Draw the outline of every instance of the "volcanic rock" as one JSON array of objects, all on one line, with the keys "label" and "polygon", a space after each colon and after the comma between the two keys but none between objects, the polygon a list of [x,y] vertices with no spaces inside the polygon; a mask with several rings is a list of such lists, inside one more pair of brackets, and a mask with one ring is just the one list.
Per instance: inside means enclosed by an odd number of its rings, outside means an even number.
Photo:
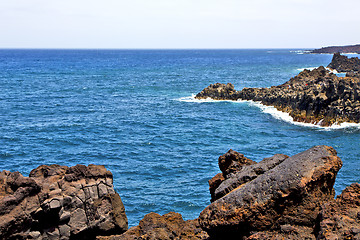
[{"label": "volcanic rock", "polygon": [[237,97],[237,92],[234,88],[233,84],[229,83],[225,84],[219,83],[214,83],[216,84],[211,84],[195,96],[196,99],[205,99],[209,98],[217,100],[235,100],[239,97]]},{"label": "volcanic rock", "polygon": [[335,53],[333,56],[332,62],[327,66],[329,68],[337,71],[338,72],[351,72],[354,74],[360,72],[360,59],[356,57],[349,58],[346,56],[344,56],[339,53]]},{"label": "volcanic rock", "polygon": [[125,232],[128,227],[124,207],[120,197],[113,189],[113,180],[111,172],[107,171],[104,166],[92,165],[87,166],[79,165],[70,167],[55,165],[43,165],[31,171],[29,177],[24,177],[18,172],[1,171],[0,176],[0,239],[95,239],[96,235],[106,235]]},{"label": "volcanic rock", "polygon": [[[339,124],[345,122],[360,123],[360,78],[356,77],[338,77],[322,66],[313,70],[304,70],[296,76],[292,78],[287,82],[281,85],[268,88],[246,88],[230,95],[223,94],[222,97],[226,99],[226,96],[228,96],[227,100],[239,100],[237,99],[258,101],[265,105],[275,107],[278,111],[287,112],[292,117],[294,121],[316,124],[322,126],[330,126],[333,124]],[[215,95],[206,88],[200,94],[202,98],[210,97],[214,99],[218,99]]]},{"label": "volcanic rock", "polygon": [[199,219],[184,221],[180,213],[171,212],[162,216],[156,213],[149,213],[140,221],[139,225],[131,228],[128,231],[121,235],[116,235],[105,237],[98,237],[97,240],[154,240],[176,239],[177,240],[204,240],[209,238],[208,234],[200,228],[198,220]]},{"label": "volcanic rock", "polygon": [[319,217],[319,230],[318,239],[360,239],[360,183],[354,183],[348,187],[339,195],[335,201],[332,201],[323,205]]},{"label": "volcanic rock", "polygon": [[293,156],[278,155],[265,159],[259,163],[244,167],[224,180],[215,191],[216,200],[202,211],[199,218],[201,227],[214,239],[260,239],[280,239],[279,237],[286,239],[315,239],[314,231],[320,209],[323,204],[333,200],[335,193],[333,187],[337,173],[343,164],[333,148],[325,146],[317,146]]}]

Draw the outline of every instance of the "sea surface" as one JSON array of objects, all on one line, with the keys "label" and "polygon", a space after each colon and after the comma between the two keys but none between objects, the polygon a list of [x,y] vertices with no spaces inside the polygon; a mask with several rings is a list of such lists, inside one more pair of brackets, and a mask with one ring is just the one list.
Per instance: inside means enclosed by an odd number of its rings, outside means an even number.
[{"label": "sea surface", "polygon": [[207,181],[220,171],[217,158],[232,148],[257,162],[277,153],[293,155],[316,145],[324,144],[335,147],[344,164],[335,183],[337,195],[349,184],[360,181],[360,128],[356,126],[329,128],[292,124],[275,111],[252,102],[196,101],[192,96],[212,83],[233,83],[237,90],[247,87],[267,87],[284,83],[303,69],[329,65],[332,55],[307,54],[291,49],[262,49],[258,50],[0,50],[0,170],[20,171],[26,177],[31,170],[42,164],[56,164],[72,166],[78,164],[102,164],[113,173],[115,189],[120,195],[124,203],[130,226],[137,225],[144,215],[152,211],[162,214],[172,211],[180,212],[185,219],[194,219],[209,203],[210,196]]}]

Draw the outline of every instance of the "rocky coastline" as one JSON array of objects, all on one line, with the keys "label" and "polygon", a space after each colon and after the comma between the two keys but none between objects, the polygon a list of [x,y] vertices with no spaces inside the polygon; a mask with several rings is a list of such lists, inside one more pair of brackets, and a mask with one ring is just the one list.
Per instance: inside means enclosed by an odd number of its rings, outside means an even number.
[{"label": "rocky coastline", "polygon": [[275,107],[277,110],[288,113],[292,117],[294,121],[316,124],[322,126],[329,126],[345,122],[356,123],[360,123],[360,76],[358,71],[360,68],[360,62],[358,58],[348,58],[339,54],[335,54],[332,62],[328,65],[335,70],[348,72],[346,77],[339,77],[329,70],[322,66],[311,71],[306,69],[283,84],[266,88],[244,88],[240,91],[236,91],[233,85],[229,83],[225,85],[220,83],[212,84],[203,90],[194,97],[197,99],[202,99],[211,98],[215,100],[250,100],[260,102],[265,105]]},{"label": "rocky coastline", "polygon": [[203,240],[238,239],[248,240],[263,239],[360,239],[360,184],[355,183],[348,187],[335,199],[334,183],[338,172],[343,165],[334,148],[322,145],[317,146],[290,157],[283,154],[276,154],[256,163],[236,151],[230,150],[218,159],[219,168],[221,172],[209,180],[211,203],[202,211],[197,219],[184,221],[180,214],[172,212],[162,215],[155,213],[148,213],[136,226],[129,229],[124,206],[119,195],[113,190],[112,174],[103,166],[91,165],[87,166],[79,165],[72,167],[53,165],[42,165],[32,171],[28,177],[24,177],[18,172],[1,171],[0,176],[0,239],[87,239],[110,240],[180,239]]},{"label": "rocky coastline", "polygon": [[358,45],[339,46],[333,46],[325,47],[318,49],[316,49],[309,51],[310,53],[323,54],[327,54],[342,53],[360,53],[360,44],[356,44]]}]

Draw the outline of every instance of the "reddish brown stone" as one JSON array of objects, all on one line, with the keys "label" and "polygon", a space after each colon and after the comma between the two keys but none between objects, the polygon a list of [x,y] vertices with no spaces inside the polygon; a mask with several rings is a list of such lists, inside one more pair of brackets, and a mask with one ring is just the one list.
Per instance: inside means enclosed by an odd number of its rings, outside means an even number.
[{"label": "reddish brown stone", "polygon": [[[273,168],[234,189],[224,196],[214,202],[202,211],[199,218],[202,228],[208,232],[211,237],[227,239],[239,238],[249,236],[251,232],[267,232],[280,231],[282,225],[291,225],[295,228],[301,226],[312,228],[316,223],[320,206],[334,198],[334,191],[333,186],[337,172],[341,168],[342,164],[340,158],[336,156],[336,152],[333,148],[325,146],[317,146],[299,154],[293,156],[284,160]],[[231,176],[234,177],[242,172],[241,171]],[[290,228],[283,227],[286,231],[292,228]]]}]

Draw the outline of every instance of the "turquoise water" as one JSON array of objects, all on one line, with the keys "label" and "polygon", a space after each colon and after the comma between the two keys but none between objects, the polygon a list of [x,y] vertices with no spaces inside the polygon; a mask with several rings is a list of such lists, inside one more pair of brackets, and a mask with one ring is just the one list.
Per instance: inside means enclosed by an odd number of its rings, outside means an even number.
[{"label": "turquoise water", "polygon": [[207,181],[218,172],[217,158],[231,148],[242,153],[251,159],[257,161],[277,153],[292,155],[316,145],[322,144],[334,146],[344,163],[335,186],[337,193],[353,182],[360,182],[359,142],[360,130],[356,127],[332,130],[299,126],[277,119],[250,103],[242,102],[204,102],[194,101],[189,97],[214,82],[233,83],[236,89],[247,87],[267,87],[283,83],[299,73],[300,69],[329,64],[332,55],[298,54],[289,50],[0,50],[0,169],[19,171],[25,175],[40,164],[59,164],[63,165],[88,164],[103,164],[113,173],[115,188],[123,199],[130,225],[136,225],[143,216],[152,211],[162,214],[172,211],[180,212],[186,219],[196,218],[209,202],[210,197]]}]

